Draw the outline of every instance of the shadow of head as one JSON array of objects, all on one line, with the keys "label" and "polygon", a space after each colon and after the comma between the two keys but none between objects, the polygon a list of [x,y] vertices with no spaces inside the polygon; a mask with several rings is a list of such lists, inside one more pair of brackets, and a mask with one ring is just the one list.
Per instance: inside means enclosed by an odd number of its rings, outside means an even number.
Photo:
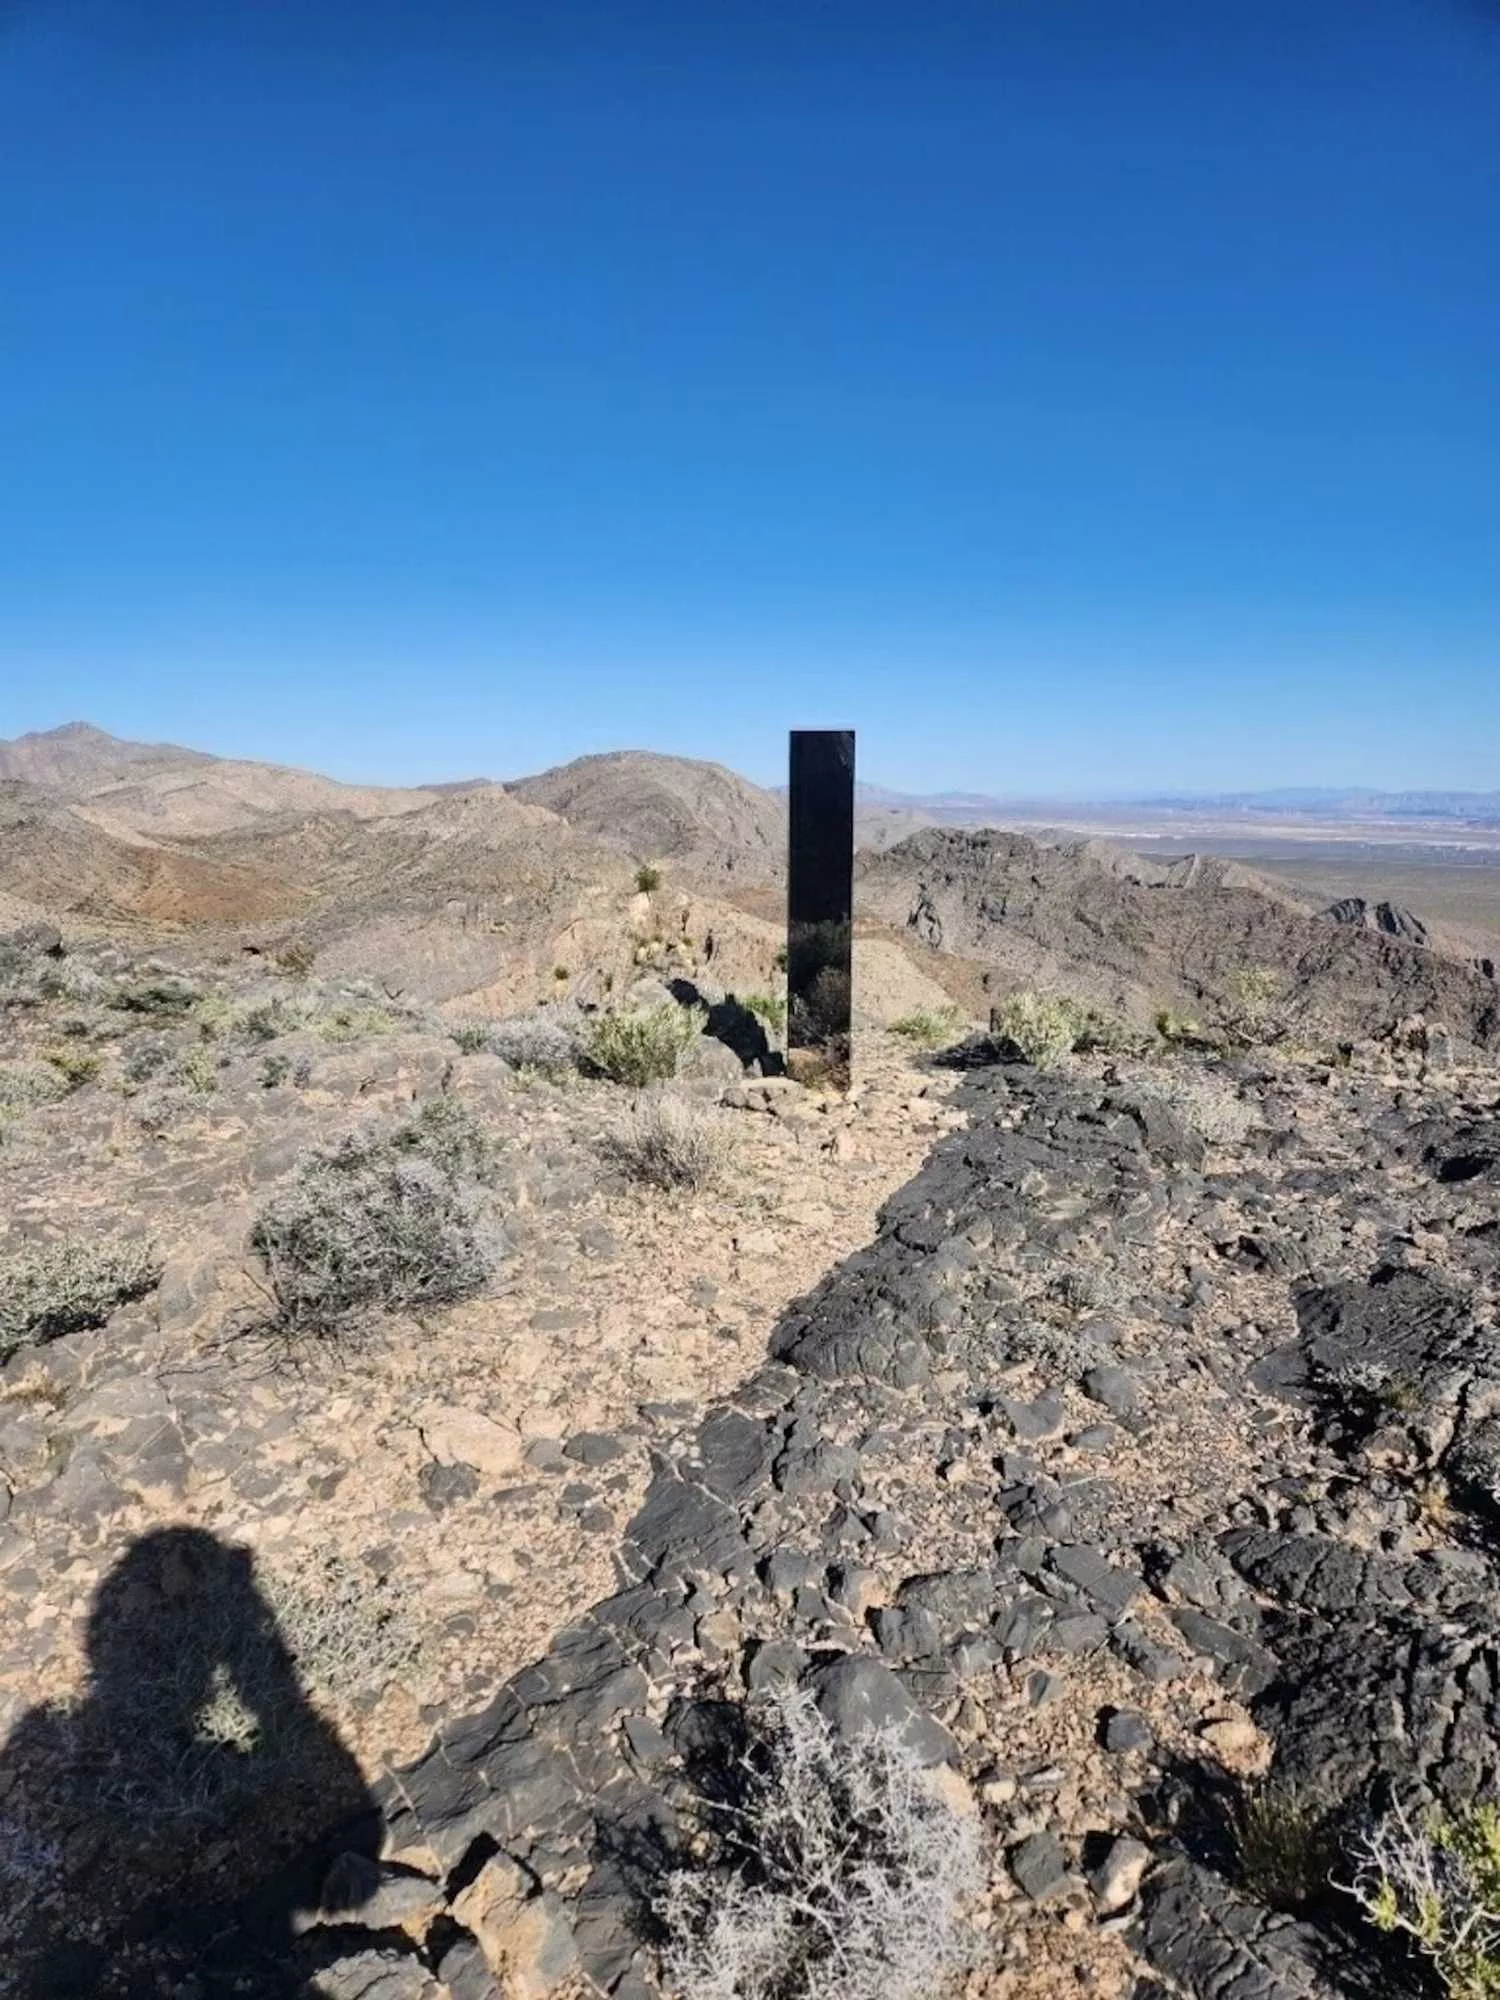
[{"label": "shadow of head", "polygon": [[217,1681],[226,1675],[260,1687],[269,1671],[282,1673],[295,1688],[293,1663],[257,1585],[250,1550],[222,1542],[202,1529],[174,1528],[153,1532],[136,1541],[99,1585],[88,1619],[86,1638],[92,1698],[103,1706],[135,1707],[148,1684],[163,1719],[176,1709],[195,1719]]},{"label": "shadow of head", "polygon": [[[41,1908],[32,1911],[23,1948],[9,1947],[39,1991],[112,1992],[105,1969],[118,1939],[149,1940],[164,1966],[197,1962],[203,1926],[237,1936],[226,1907],[252,1892],[257,1939],[273,1952],[293,1937],[293,1912],[316,1904],[315,1880],[329,1853],[373,1840],[374,1806],[353,1756],[304,1693],[293,1651],[261,1586],[250,1551],[195,1528],[171,1528],[144,1535],[123,1554],[97,1587],[85,1630],[89,1678],[77,1697],[37,1707],[16,1726],[0,1757],[0,1818],[25,1835],[29,1852],[48,1859],[48,1905],[59,1912],[60,1930]],[[329,1645],[316,1598],[292,1604],[301,1641]],[[91,1938],[86,1979],[74,1962],[83,1933]]]},{"label": "shadow of head", "polygon": [[762,1020],[731,992],[715,1003],[706,1001],[697,986],[686,977],[676,977],[667,984],[673,998],[685,1006],[701,1005],[706,1009],[705,1034],[729,1048],[747,1070],[767,1075],[783,1073],[784,1059],[771,1043]]}]

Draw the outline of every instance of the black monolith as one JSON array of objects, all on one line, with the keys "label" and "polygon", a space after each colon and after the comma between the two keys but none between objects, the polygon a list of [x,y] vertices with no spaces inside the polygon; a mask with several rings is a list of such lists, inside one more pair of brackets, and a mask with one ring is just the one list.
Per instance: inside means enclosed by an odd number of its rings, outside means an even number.
[{"label": "black monolith", "polygon": [[853,831],[855,742],[853,730],[793,730],[790,735],[787,981],[788,985],[788,1058],[792,1073],[847,1089],[851,1071]]}]

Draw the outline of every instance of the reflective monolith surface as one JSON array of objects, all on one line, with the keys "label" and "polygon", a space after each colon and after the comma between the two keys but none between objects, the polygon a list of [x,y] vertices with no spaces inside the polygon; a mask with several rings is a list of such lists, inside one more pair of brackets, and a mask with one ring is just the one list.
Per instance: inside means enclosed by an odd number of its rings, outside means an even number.
[{"label": "reflective monolith surface", "polygon": [[847,1089],[851,1071],[851,975],[855,732],[799,730],[790,734],[787,982],[788,986],[788,1062],[793,1075]]}]

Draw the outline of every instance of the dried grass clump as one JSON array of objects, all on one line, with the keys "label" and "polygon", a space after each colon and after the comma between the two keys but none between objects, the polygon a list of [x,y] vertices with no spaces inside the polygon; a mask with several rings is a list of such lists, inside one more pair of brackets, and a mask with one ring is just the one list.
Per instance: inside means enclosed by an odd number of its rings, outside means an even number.
[{"label": "dried grass clump", "polygon": [[330,1551],[288,1572],[261,1576],[262,1589],[306,1690],[344,1703],[383,1691],[419,1651],[424,1631],[412,1605],[392,1579],[374,1577],[367,1567]]},{"label": "dried grass clump", "polygon": [[457,1302],[481,1291],[502,1251],[501,1235],[489,1220],[478,1182],[492,1170],[493,1149],[463,1107],[436,1099],[412,1120],[384,1136],[348,1140],[339,1147],[304,1159],[292,1184],[269,1202],[255,1223],[251,1240],[266,1269],[280,1332],[290,1336],[333,1336],[353,1331],[385,1309],[410,1310]]},{"label": "dried grass clump", "polygon": [[1240,1878],[1247,1890],[1270,1908],[1296,1915],[1328,1894],[1338,1851],[1337,1832],[1327,1803],[1286,1784],[1263,1782],[1248,1789],[1234,1810],[1232,1823]]},{"label": "dried grass clump", "polygon": [[941,1797],[899,1728],[887,1724],[840,1740],[806,1693],[787,1689],[749,1712],[751,1738],[732,1806],[706,1806],[714,1821],[703,1863],[670,1876],[659,1905],[668,1940],[663,1956],[668,1987],[682,2000],[941,2000],[976,1961],[979,1947],[965,1907],[983,1885],[980,1826]]},{"label": "dried grass clump", "polygon": [[608,1154],[630,1177],[666,1190],[696,1189],[711,1185],[722,1176],[734,1146],[734,1132],[722,1115],[691,1100],[660,1092],[642,1097],[606,1141]]},{"label": "dried grass clump", "polygon": [[102,1325],[118,1306],[145,1295],[158,1284],[163,1266],[154,1246],[140,1239],[108,1236],[91,1240],[66,1239],[26,1245],[0,1258],[0,1361],[24,1345],[40,1344],[65,1334]]},{"label": "dried grass clump", "polygon": [[683,1007],[670,1001],[638,1012],[608,1012],[594,1020],[582,1045],[587,1066],[610,1080],[639,1090],[674,1078],[684,1054],[705,1028],[708,1013],[702,1007]]},{"label": "dried grass clump", "polygon": [[1500,1804],[1477,1801],[1450,1818],[1435,1817],[1424,1826],[1416,1826],[1399,1804],[1356,1842],[1353,1894],[1379,1929],[1409,1936],[1431,1962],[1445,1992],[1455,2000],[1500,2000]]}]

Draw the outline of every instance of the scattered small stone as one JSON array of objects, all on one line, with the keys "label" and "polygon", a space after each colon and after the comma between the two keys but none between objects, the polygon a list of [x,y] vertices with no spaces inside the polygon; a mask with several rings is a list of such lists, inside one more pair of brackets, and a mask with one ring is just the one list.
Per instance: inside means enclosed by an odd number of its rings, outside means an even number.
[{"label": "scattered small stone", "polygon": [[562,1447],[564,1456],[591,1468],[610,1464],[623,1456],[626,1448],[622,1440],[611,1433],[583,1432],[574,1435]]},{"label": "scattered small stone", "polygon": [[1106,1716],[1102,1731],[1102,1741],[1106,1750],[1116,1755],[1137,1752],[1149,1752],[1155,1743],[1154,1732],[1144,1716],[1138,1711],[1127,1709],[1114,1709]]},{"label": "scattered small stone", "polygon": [[1068,1885],[1069,1870],[1065,1854],[1057,1835],[1048,1827],[1030,1835],[1009,1851],[1006,1858],[1009,1872],[1021,1890],[1034,1902],[1045,1902],[1060,1896]]}]

